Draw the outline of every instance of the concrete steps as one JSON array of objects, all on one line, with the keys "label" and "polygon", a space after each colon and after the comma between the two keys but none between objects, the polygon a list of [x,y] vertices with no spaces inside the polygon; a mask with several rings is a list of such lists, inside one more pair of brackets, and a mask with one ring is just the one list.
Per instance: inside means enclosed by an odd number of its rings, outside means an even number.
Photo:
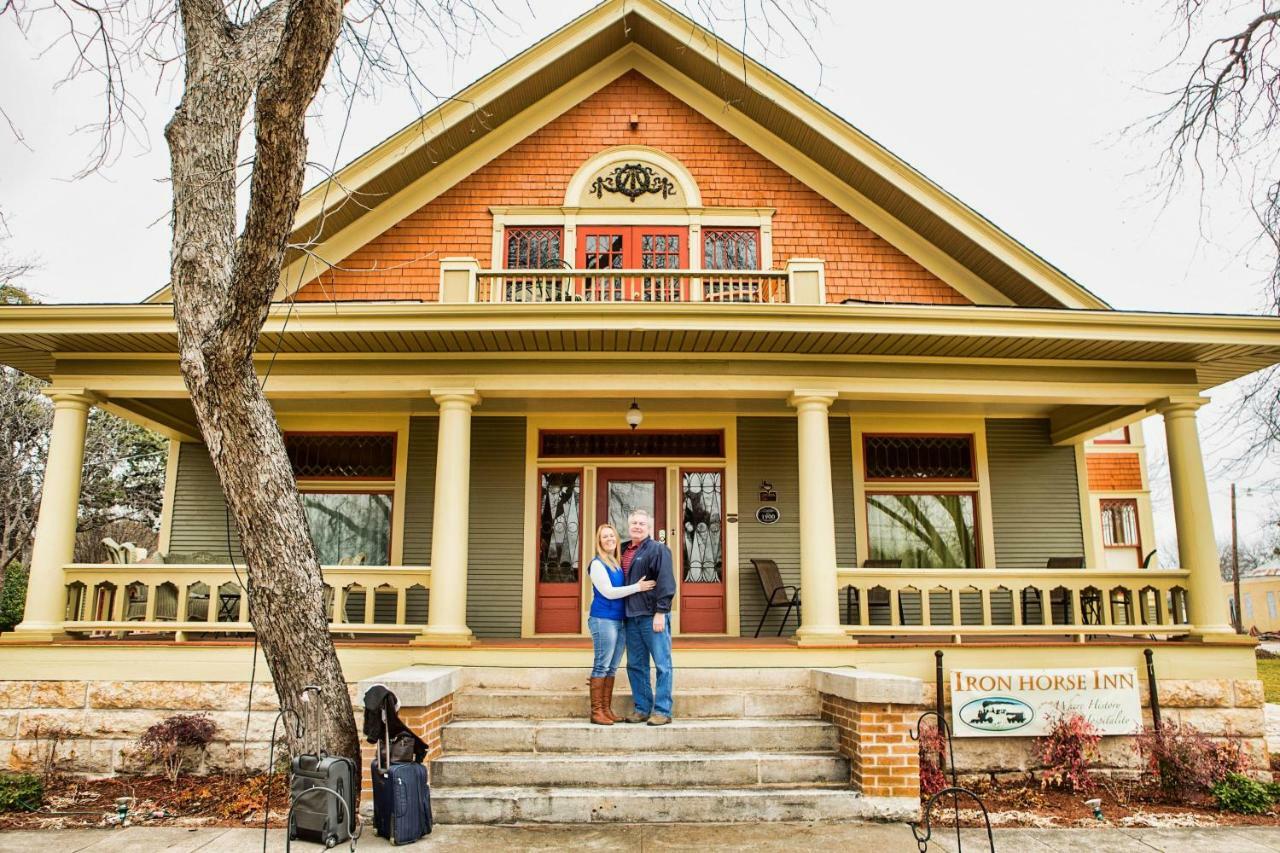
[{"label": "concrete steps", "polygon": [[[811,718],[818,715],[819,705],[816,693],[791,689],[767,689],[755,690],[700,688],[678,691],[674,699],[673,716],[686,719],[739,718]],[[456,719],[559,719],[587,717],[590,709],[588,690],[535,690],[495,689],[491,690],[464,690],[455,695],[454,713]],[[633,708],[630,692],[615,690],[613,707],[616,714],[625,715]]]},{"label": "concrete steps", "polygon": [[499,754],[445,755],[433,764],[434,784],[463,787],[508,785],[515,780],[532,787],[578,786],[589,780],[600,780],[616,787],[637,788],[700,786],[752,787],[769,785],[846,786],[851,776],[848,759],[833,754],[748,752],[712,753],[677,753],[665,752],[643,753],[565,754]]},{"label": "concrete steps", "polygon": [[657,750],[691,752],[733,751],[747,749],[759,752],[834,752],[837,744],[835,729],[829,723],[812,719],[742,719],[692,720],[677,718],[668,727],[622,724],[599,726],[580,718],[569,720],[538,720],[488,719],[455,721],[443,729],[443,746],[446,754],[463,753],[593,753],[614,754]]},{"label": "concrete steps", "polygon": [[434,787],[432,794],[434,818],[442,824],[459,823],[505,824],[512,823],[745,823],[795,821],[851,821],[892,818],[901,819],[901,815],[883,812],[881,805],[847,789],[801,787],[791,788],[646,788],[568,787],[548,789],[544,787]]}]

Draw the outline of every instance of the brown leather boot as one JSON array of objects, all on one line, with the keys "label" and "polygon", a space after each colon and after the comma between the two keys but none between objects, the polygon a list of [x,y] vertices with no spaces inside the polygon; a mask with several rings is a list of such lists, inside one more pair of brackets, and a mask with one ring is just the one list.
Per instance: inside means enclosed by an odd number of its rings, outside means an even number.
[{"label": "brown leather boot", "polygon": [[615,680],[615,676],[608,676],[603,679],[604,683],[603,696],[603,708],[607,716],[614,722],[619,722],[623,720],[623,717],[616,715],[612,710],[613,696]]},{"label": "brown leather boot", "polygon": [[613,725],[613,719],[605,713],[603,705],[604,678],[593,678],[590,681],[591,715],[590,721],[594,724],[605,725]]}]

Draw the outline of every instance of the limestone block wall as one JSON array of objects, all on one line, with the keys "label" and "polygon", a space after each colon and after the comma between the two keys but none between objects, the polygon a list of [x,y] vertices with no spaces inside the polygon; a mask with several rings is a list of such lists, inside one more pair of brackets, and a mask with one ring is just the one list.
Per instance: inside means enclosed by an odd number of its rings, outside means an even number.
[{"label": "limestone block wall", "polygon": [[[1257,680],[1207,679],[1196,680],[1158,679],[1157,685],[1163,721],[1193,726],[1213,739],[1236,741],[1251,760],[1255,770],[1266,771],[1269,762],[1265,739],[1264,696],[1261,682]],[[1004,780],[1024,777],[1039,768],[1032,737],[1003,737],[999,738],[955,738],[955,765],[963,783],[990,777]],[[1102,738],[1099,748],[1099,770],[1108,776],[1137,776],[1143,767],[1135,737],[1110,736]],[[1150,697],[1144,680],[1140,692],[1145,726],[1151,726]],[[927,684],[924,688],[924,707],[933,707],[935,686]]]}]

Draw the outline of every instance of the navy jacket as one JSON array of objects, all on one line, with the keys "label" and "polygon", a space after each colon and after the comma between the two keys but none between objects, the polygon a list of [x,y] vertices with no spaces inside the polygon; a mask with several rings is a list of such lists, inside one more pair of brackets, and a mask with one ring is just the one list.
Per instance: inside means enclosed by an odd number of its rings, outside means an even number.
[{"label": "navy jacket", "polygon": [[658,582],[653,590],[632,594],[626,598],[626,617],[653,615],[657,613],[669,613],[676,588],[672,564],[672,555],[667,546],[649,537],[637,546],[627,540],[623,547],[623,553],[634,548],[636,552],[625,581],[629,585],[647,578]]}]

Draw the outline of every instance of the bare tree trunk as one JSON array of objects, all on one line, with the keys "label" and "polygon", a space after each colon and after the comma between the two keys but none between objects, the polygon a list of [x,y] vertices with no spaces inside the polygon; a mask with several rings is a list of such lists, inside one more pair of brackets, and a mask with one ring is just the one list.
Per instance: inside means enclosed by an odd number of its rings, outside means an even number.
[{"label": "bare tree trunk", "polygon": [[[304,114],[317,92],[339,34],[343,6],[336,0],[275,0],[244,26],[232,25],[218,0],[183,0],[179,4],[185,36],[186,72],[183,100],[165,131],[171,154],[174,191],[172,281],[182,372],[202,433],[237,527],[248,568],[250,618],[258,634],[282,707],[297,710],[302,687],[313,684],[321,688],[321,741],[331,753],[358,758],[359,746],[350,700],[323,608],[322,576],[275,415],[256,378],[253,356],[279,277],[303,182],[306,150]],[[252,100],[255,111],[255,161],[245,226],[238,238],[235,233],[237,144],[242,121]]]}]

